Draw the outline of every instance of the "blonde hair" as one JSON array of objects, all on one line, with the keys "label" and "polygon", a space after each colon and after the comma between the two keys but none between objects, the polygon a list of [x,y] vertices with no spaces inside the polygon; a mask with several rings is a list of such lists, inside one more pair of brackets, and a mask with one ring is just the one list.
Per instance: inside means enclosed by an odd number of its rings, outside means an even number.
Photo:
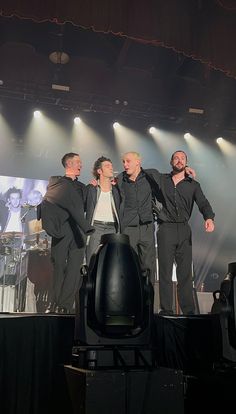
[{"label": "blonde hair", "polygon": [[133,154],[131,155],[135,156],[135,158],[140,160],[141,162],[141,156],[138,152],[134,151],[129,151],[125,153],[124,152],[123,157],[128,155],[129,154]]}]

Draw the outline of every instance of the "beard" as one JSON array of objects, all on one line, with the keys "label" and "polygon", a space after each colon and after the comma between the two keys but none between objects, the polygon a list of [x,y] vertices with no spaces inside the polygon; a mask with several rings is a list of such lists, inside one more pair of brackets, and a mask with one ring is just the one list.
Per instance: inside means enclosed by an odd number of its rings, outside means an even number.
[{"label": "beard", "polygon": [[185,166],[178,167],[177,164],[176,166],[172,166],[174,174],[175,173],[179,173],[185,170]]}]

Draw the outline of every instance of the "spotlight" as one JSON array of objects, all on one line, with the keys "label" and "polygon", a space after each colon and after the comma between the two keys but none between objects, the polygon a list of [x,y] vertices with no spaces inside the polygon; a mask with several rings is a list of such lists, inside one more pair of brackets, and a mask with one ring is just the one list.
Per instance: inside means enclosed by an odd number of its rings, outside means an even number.
[{"label": "spotlight", "polygon": [[35,110],[34,113],[34,117],[36,118],[40,118],[42,115],[41,111],[37,110]]},{"label": "spotlight", "polygon": [[81,121],[81,120],[77,115],[74,119],[74,123],[78,125]]},{"label": "spotlight", "polygon": [[150,127],[149,129],[149,133],[152,134],[154,134],[156,130],[156,128],[154,127]]},{"label": "spotlight", "polygon": [[184,138],[187,140],[191,138],[191,134],[188,132],[187,131],[184,135]]},{"label": "spotlight", "polygon": [[218,137],[216,140],[217,144],[219,144],[223,142],[223,138],[222,137]]},{"label": "spotlight", "polygon": [[120,124],[118,122],[114,122],[113,125],[114,130],[115,129],[119,128]]}]

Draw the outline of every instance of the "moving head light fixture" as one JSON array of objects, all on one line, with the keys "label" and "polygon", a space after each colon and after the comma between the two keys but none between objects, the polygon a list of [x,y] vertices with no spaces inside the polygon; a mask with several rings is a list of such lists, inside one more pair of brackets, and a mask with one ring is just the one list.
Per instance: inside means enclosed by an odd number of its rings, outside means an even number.
[{"label": "moving head light fixture", "polygon": [[137,356],[144,360],[141,348],[149,349],[150,345],[151,333],[151,325],[153,313],[153,288],[148,279],[142,274],[137,254],[130,245],[128,235],[118,234],[107,234],[102,236],[100,245],[96,253],[92,256],[89,266],[84,275],[81,289],[77,298],[77,304],[75,334],[75,339],[79,344],[78,353],[83,353],[91,364],[97,365],[99,350],[103,358],[109,351],[112,356],[112,361],[111,365],[115,365],[114,359],[126,359],[120,352],[125,350],[135,354],[134,358],[137,362]]}]

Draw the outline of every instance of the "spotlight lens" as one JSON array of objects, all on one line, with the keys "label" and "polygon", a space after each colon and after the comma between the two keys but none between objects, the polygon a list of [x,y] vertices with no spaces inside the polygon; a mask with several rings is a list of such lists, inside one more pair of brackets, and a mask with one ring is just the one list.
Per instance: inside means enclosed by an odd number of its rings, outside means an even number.
[{"label": "spotlight lens", "polygon": [[223,138],[222,137],[218,137],[216,140],[216,141],[219,145],[223,140]]},{"label": "spotlight lens", "polygon": [[74,119],[74,123],[77,124],[78,124],[82,121],[81,120],[79,117],[75,117]]},{"label": "spotlight lens", "polygon": [[119,127],[121,125],[117,122],[114,122],[113,125],[114,130],[115,129]]},{"label": "spotlight lens", "polygon": [[155,132],[155,127],[150,127],[149,129],[149,133],[152,134],[156,133]]},{"label": "spotlight lens", "polygon": [[34,111],[34,117],[36,118],[40,118],[42,114],[41,113],[39,110],[35,110],[37,111]]}]

